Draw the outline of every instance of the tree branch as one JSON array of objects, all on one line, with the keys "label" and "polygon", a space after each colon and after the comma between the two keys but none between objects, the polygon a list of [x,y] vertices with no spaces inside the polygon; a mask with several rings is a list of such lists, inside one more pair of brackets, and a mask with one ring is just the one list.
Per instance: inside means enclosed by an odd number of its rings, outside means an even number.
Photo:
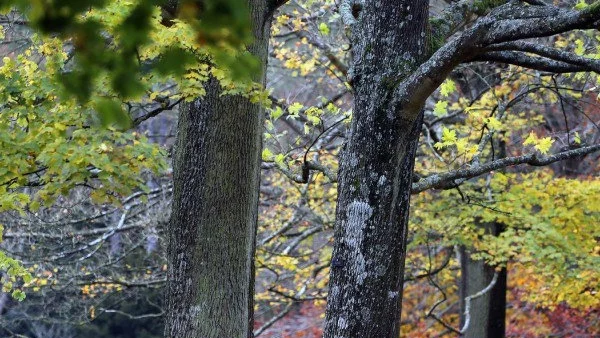
[{"label": "tree branch", "polygon": [[536,54],[542,57],[569,64],[579,66],[589,71],[593,71],[600,74],[600,60],[593,59],[580,56],[573,53],[563,51],[539,44],[528,42],[518,41],[520,42],[508,42],[492,45],[487,47],[486,50],[491,51],[518,51]]},{"label": "tree branch", "polygon": [[543,37],[554,35],[577,29],[592,29],[600,27],[600,1],[596,1],[583,10],[579,11],[570,9],[563,9],[553,6],[524,6],[518,3],[510,2],[505,5],[498,8],[490,13],[486,20],[482,20],[482,25],[489,25],[484,34],[480,42],[487,45],[530,38]]},{"label": "tree branch", "polygon": [[287,0],[268,0],[268,13],[272,13],[276,10],[283,5],[289,1]]},{"label": "tree branch", "polygon": [[541,0],[520,0],[523,2],[527,3],[531,5],[542,6],[546,6],[548,5]]},{"label": "tree branch", "polygon": [[[413,120],[417,118],[425,101],[429,96],[445,79],[456,66],[465,61],[475,59],[479,55],[486,52],[485,48],[491,45],[523,39],[550,36],[577,29],[590,29],[600,27],[600,1],[596,1],[581,11],[560,8],[553,6],[525,6],[520,3],[512,1],[495,8],[487,15],[478,19],[475,24],[441,47],[425,62],[418,67],[408,78],[400,80],[394,91],[394,98],[400,100],[397,104],[407,113],[402,118]],[[566,70],[572,69],[568,66]]]},{"label": "tree branch", "polygon": [[151,313],[140,315],[133,315],[119,310],[111,309],[107,309],[101,308],[98,310],[104,313],[113,313],[122,315],[128,317],[129,319],[136,320],[149,318],[153,318],[162,317],[164,313],[164,311],[160,311],[159,313]]},{"label": "tree branch", "polygon": [[295,303],[296,302],[292,301],[287,304],[285,308],[256,330],[253,332],[254,337],[257,337],[266,331],[267,329],[287,315],[291,310]]},{"label": "tree branch", "polygon": [[442,189],[455,186],[455,180],[473,178],[498,169],[521,164],[528,164],[534,166],[543,166],[563,160],[586,155],[600,150],[600,144],[594,145],[566,151],[547,156],[540,156],[537,152],[526,155],[505,158],[483,164],[483,165],[462,169],[439,174],[435,174],[425,178],[413,184],[412,189],[413,194],[421,192],[432,188],[437,189]]},{"label": "tree branch", "polygon": [[167,102],[163,103],[164,102],[158,102],[162,104],[157,108],[151,111],[144,115],[140,116],[136,118],[132,121],[132,128],[137,126],[143,122],[149,119],[158,115],[164,111],[171,110],[176,106],[183,101],[183,97],[173,102],[171,104],[167,98]]},{"label": "tree branch", "polygon": [[541,57],[533,57],[521,52],[509,51],[503,51],[499,52],[489,52],[479,55],[473,59],[467,62],[478,61],[489,61],[510,64],[535,70],[554,73],[568,73],[590,71],[597,71],[594,69]]},{"label": "tree branch", "polygon": [[322,41],[319,37],[312,35],[305,31],[293,31],[292,33],[301,39],[306,38],[309,43],[323,52],[325,56],[337,70],[345,76],[347,76],[348,72],[348,68],[345,64],[334,52],[331,46]]}]

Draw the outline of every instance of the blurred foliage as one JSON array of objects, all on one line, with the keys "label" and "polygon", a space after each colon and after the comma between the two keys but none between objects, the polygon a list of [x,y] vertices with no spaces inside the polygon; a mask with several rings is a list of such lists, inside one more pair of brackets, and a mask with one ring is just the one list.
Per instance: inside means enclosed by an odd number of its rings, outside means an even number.
[{"label": "blurred foliage", "polygon": [[[155,24],[160,11],[158,6],[168,5],[168,1],[150,0],[115,1],[111,0],[82,0],[38,1],[4,0],[0,5],[7,13],[15,8],[29,20],[29,25],[43,37],[55,37],[67,43],[65,47],[73,60],[73,65],[54,75],[64,87],[63,95],[74,96],[82,105],[93,99],[99,79],[120,99],[133,99],[141,97],[150,87],[144,77],[148,76],[148,69],[156,68],[162,74],[181,75],[186,64],[193,63],[194,57],[202,54],[204,58],[211,58],[224,69],[228,69],[235,79],[249,80],[259,69],[258,61],[245,51],[245,47],[252,42],[250,14],[245,0],[209,0],[205,1],[181,0],[177,12],[179,19],[169,19],[168,27],[178,20],[193,29],[193,36],[189,41],[196,48],[188,48],[174,44],[162,54],[147,58],[142,55],[142,50],[158,46],[165,46],[154,33],[164,28]],[[112,103],[102,102],[98,108],[100,119],[106,126],[115,122],[121,128],[129,127],[130,123],[124,111],[118,107],[118,100]]]},{"label": "blurred foliage", "polygon": [[[0,211],[35,212],[42,206],[49,206],[76,187],[90,187],[92,200],[98,204],[110,203],[119,205],[122,198],[138,190],[147,191],[145,173],[162,173],[167,169],[166,152],[157,145],[151,144],[145,135],[129,130],[152,114],[145,109],[150,106],[157,112],[170,109],[183,100],[190,101],[204,95],[204,83],[212,76],[219,80],[225,94],[246,96],[254,103],[269,104],[266,90],[250,79],[258,68],[254,59],[244,49],[252,40],[248,10],[244,0],[206,1],[201,8],[193,1],[183,1],[180,5],[179,15],[165,24],[160,2],[144,0],[64,1],[6,1],[1,4],[7,15],[7,22],[20,15],[33,30],[27,33],[28,46],[4,56],[0,69],[0,177]],[[15,287],[15,297],[23,298],[17,282],[29,277],[21,271],[18,263],[2,254],[0,269],[10,273],[11,282],[2,283],[6,291]],[[9,42],[14,31],[9,26],[1,28],[0,38]]]}]

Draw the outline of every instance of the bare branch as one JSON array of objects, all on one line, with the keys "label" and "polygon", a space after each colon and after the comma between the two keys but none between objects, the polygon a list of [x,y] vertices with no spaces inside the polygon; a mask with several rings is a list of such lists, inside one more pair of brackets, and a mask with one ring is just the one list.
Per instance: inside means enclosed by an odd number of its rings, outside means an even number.
[{"label": "bare branch", "polygon": [[520,41],[518,42],[508,42],[492,45],[487,47],[486,50],[491,51],[505,51],[507,50],[518,51],[536,54],[543,57],[573,65],[576,65],[593,72],[600,73],[600,60],[588,58],[572,53],[563,51],[539,44],[528,42]]},{"label": "bare branch", "polygon": [[488,27],[480,42],[486,45],[537,37],[544,37],[558,34],[577,29],[594,29],[600,27],[600,1],[596,1],[581,11],[569,9],[563,9],[553,6],[524,6],[514,2],[510,2],[494,11],[484,20],[480,23]]},{"label": "bare branch", "polygon": [[286,307],[275,316],[273,316],[270,320],[265,323],[253,333],[254,337],[257,337],[263,333],[270,327],[290,312],[295,302],[292,301],[287,304]]},{"label": "bare branch", "polygon": [[140,315],[134,315],[118,310],[101,308],[98,310],[104,313],[113,313],[125,316],[129,318],[130,319],[136,320],[148,318],[153,318],[162,317],[164,313],[164,311],[162,311],[158,313],[152,313]]},{"label": "bare branch", "polygon": [[449,249],[442,263],[437,267],[433,269],[429,269],[426,273],[419,274],[411,276],[405,276],[404,281],[405,282],[413,281],[424,278],[429,278],[432,276],[437,274],[445,269],[448,265],[449,264],[452,257],[452,251],[450,250]]},{"label": "bare branch", "polygon": [[165,111],[171,110],[176,106],[183,101],[183,97],[173,102],[168,102],[168,98],[167,100],[166,98],[167,102],[159,102],[161,105],[157,108],[151,111],[144,115],[140,116],[136,118],[132,121],[132,127],[134,127],[151,118],[156,116]]},{"label": "bare branch", "polygon": [[540,156],[537,152],[526,155],[505,158],[483,164],[479,166],[474,166],[470,168],[460,169],[444,173],[432,175],[413,184],[412,189],[413,194],[418,193],[433,188],[445,188],[454,187],[456,184],[455,180],[473,178],[498,169],[521,164],[528,164],[534,166],[544,166],[556,162],[567,159],[583,156],[600,150],[600,144],[588,146],[562,152],[547,156]]},{"label": "bare branch", "polygon": [[510,64],[540,71],[556,73],[568,73],[590,71],[597,71],[594,69],[588,68],[581,66],[567,63],[546,58],[530,56],[524,53],[511,51],[503,51],[501,52],[488,52],[480,55],[469,61],[489,61]]},{"label": "bare branch", "polygon": [[[512,1],[495,8],[488,15],[477,20],[474,25],[463,32],[440,48],[425,62],[418,67],[410,76],[399,83],[394,92],[394,97],[403,99],[399,103],[407,112],[406,119],[416,119],[419,114],[422,105],[429,96],[444,80],[453,69],[462,62],[475,59],[479,55],[486,52],[485,48],[491,45],[523,39],[550,36],[577,29],[591,29],[600,27],[600,1],[597,1],[580,11],[568,9],[563,9],[553,6],[528,6]],[[584,71],[591,68],[565,67],[559,63],[552,68],[573,71]]]}]

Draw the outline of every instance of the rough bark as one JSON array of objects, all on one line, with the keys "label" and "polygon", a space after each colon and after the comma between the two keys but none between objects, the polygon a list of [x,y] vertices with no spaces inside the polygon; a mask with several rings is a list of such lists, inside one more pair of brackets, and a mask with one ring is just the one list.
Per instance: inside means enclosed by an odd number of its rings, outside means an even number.
[{"label": "rough bark", "polygon": [[[165,337],[192,338],[252,337],[253,316],[254,268],[253,263],[255,243],[260,166],[260,156],[263,116],[262,108],[240,96],[220,96],[219,82],[212,78],[206,85],[206,95],[190,103],[181,105],[178,129],[178,137],[174,159],[174,178],[172,214],[168,230],[168,277],[166,291]],[[261,61],[263,69],[255,79],[264,83],[270,25],[270,10],[263,0],[249,0],[255,43],[248,49]]]},{"label": "rough bark", "polygon": [[392,95],[397,85],[426,57],[427,1],[379,1],[367,1],[359,12],[357,20],[353,24],[351,81],[355,91],[354,114],[346,145],[341,155],[335,230],[335,242],[331,266],[331,274],[324,337],[398,337],[401,306],[406,234],[414,157],[422,122],[422,104],[406,104],[407,100]]},{"label": "rough bark", "polygon": [[[432,44],[431,56],[427,59],[428,23],[428,1],[341,0],[339,8],[341,19],[351,28],[352,60],[348,76],[355,95],[353,119],[345,148],[342,152],[338,177],[338,199],[328,301],[324,334],[325,338],[342,337],[398,337],[407,222],[414,155],[421,125],[421,109],[426,99],[459,63],[471,62],[486,54],[486,48],[500,48],[503,43],[524,39],[549,36],[577,29],[597,29],[600,16],[600,0],[580,11],[520,2],[491,2],[481,14],[471,11],[468,1],[462,1],[451,9],[451,27],[458,27],[475,15],[484,15],[439,47]],[[563,63],[591,65],[590,60],[567,58],[561,53],[541,51]],[[529,154],[526,163],[543,166],[549,159],[541,159]],[[444,41],[454,29],[438,29]],[[443,179],[438,174],[431,181]]]}]

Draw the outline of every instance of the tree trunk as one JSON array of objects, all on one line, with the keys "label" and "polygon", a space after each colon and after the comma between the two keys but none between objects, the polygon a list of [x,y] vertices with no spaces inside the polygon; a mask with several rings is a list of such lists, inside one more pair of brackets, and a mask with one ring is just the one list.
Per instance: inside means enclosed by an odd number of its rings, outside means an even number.
[{"label": "tree trunk", "polygon": [[[168,228],[168,278],[166,290],[165,337],[190,338],[227,338],[251,337],[253,327],[254,259],[260,168],[260,156],[263,120],[263,112],[261,107],[240,96],[220,96],[221,89],[217,80],[211,78],[206,85],[206,96],[181,106],[178,128],[178,138],[173,162],[174,172],[174,193],[171,219]],[[255,43],[248,49],[261,61],[262,69],[256,79],[264,84],[270,26],[270,16],[265,0],[249,0]]]},{"label": "tree trunk", "polygon": [[426,40],[428,16],[428,0],[403,0],[391,1],[375,0],[365,2],[362,8],[355,7],[352,13],[357,20],[352,26],[352,62],[351,81],[355,91],[354,114],[346,144],[340,159],[338,198],[329,290],[324,337],[369,338],[398,337],[401,307],[407,227],[414,158],[422,123],[422,103],[412,104],[410,98],[397,97],[392,94],[400,82],[424,60],[427,51]]},{"label": "tree trunk", "polygon": [[[470,318],[469,325],[464,333],[461,337],[468,338],[505,338],[506,297],[507,285],[507,272],[505,268],[500,271],[495,284],[492,289],[480,297],[471,300],[470,309]],[[492,281],[496,269],[481,260],[475,261],[470,258],[470,253],[461,247],[460,261],[461,265],[460,298],[461,300],[461,328],[464,327],[465,319],[465,298],[472,295],[476,294],[487,287]],[[497,236],[502,225],[497,224],[491,224],[486,227]]]}]

